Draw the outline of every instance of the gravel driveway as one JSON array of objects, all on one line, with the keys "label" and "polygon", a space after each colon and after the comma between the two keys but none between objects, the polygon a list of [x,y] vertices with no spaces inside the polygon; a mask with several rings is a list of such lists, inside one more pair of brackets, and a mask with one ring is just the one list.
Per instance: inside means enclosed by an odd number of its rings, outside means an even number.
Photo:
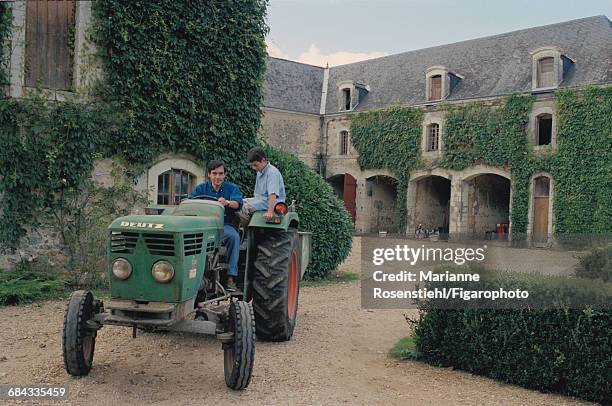
[{"label": "gravel driveway", "polygon": [[[251,384],[244,392],[234,392],[226,388],[223,376],[223,356],[220,344],[214,338],[186,335],[139,332],[137,339],[131,339],[131,329],[105,326],[98,335],[93,368],[89,376],[78,379],[69,377],[64,370],[61,355],[61,330],[65,303],[59,300],[39,305],[0,308],[0,384],[30,385],[37,384],[67,385],[71,396],[64,404],[119,405],[157,404],[162,405],[211,404],[234,405],[238,403],[253,405],[326,405],[346,404],[373,405],[449,404],[458,405],[556,405],[587,404],[574,399],[528,390],[451,369],[438,368],[417,362],[398,362],[388,357],[388,352],[395,342],[408,333],[403,310],[361,310],[359,281],[314,287],[303,287],[301,291],[297,325],[293,340],[287,343],[257,342],[255,366]],[[343,266],[343,270],[359,271],[359,246],[357,241],[353,254]]]}]

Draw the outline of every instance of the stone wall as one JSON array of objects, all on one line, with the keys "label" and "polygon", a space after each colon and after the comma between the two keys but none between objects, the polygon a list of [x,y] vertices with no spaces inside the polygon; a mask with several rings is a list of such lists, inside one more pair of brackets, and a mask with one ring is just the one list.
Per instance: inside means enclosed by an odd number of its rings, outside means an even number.
[{"label": "stone wall", "polygon": [[261,124],[261,137],[273,146],[292,153],[312,168],[318,171],[318,158],[319,153],[321,120],[319,116],[308,114],[285,112],[264,108],[264,112]]}]

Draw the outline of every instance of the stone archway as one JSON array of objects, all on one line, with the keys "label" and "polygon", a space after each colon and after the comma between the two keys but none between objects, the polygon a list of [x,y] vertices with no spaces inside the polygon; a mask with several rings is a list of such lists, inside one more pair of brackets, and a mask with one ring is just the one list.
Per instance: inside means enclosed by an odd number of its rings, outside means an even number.
[{"label": "stone archway", "polygon": [[385,231],[391,233],[395,233],[399,232],[396,215],[397,187],[397,180],[393,177],[385,175],[374,175],[365,179],[365,198],[366,206],[364,211],[367,217],[366,224],[364,224],[366,232],[378,232]]},{"label": "stone archway", "polygon": [[461,233],[469,239],[484,239],[495,238],[508,240],[510,231],[511,187],[509,176],[504,176],[497,173],[485,173],[474,174],[463,179],[461,192],[462,198]]},{"label": "stone archway", "polygon": [[412,235],[419,224],[425,229],[438,231],[442,235],[448,235],[452,216],[451,209],[451,173],[448,171],[437,168],[429,171],[419,171],[412,174],[408,187],[407,206],[408,211],[407,226],[407,235]]}]

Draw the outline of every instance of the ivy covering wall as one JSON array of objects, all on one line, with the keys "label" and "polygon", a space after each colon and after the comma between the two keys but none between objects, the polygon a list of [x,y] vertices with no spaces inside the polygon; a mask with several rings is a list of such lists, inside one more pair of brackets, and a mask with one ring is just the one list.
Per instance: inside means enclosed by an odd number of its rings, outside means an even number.
[{"label": "ivy covering wall", "polygon": [[600,88],[589,87],[583,90],[563,90],[556,93],[558,113],[558,151],[550,161],[551,174],[555,183],[555,210],[556,227],[557,233],[612,233],[612,87]]},{"label": "ivy covering wall", "polygon": [[115,152],[124,155],[129,162],[148,163],[162,152],[189,152],[203,161],[214,158],[230,163],[232,179],[243,186],[250,185],[253,178],[245,162],[246,153],[256,142],[256,135],[259,127],[263,77],[265,70],[266,53],[264,40],[268,30],[264,20],[267,0],[162,1],[154,2],[143,0],[126,2],[122,0],[109,0],[94,3],[94,39],[107,55],[104,59],[106,72],[104,98],[117,101],[125,118],[120,137],[115,142]]}]

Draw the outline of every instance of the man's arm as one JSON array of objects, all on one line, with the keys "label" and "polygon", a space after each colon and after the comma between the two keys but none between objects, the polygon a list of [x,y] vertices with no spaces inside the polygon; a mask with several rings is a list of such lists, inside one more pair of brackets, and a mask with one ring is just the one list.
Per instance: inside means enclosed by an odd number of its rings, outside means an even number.
[{"label": "man's arm", "polygon": [[237,210],[241,208],[243,203],[243,197],[242,193],[238,187],[234,185],[230,193],[229,199],[222,198],[224,197],[219,198],[219,202],[223,204],[223,205],[232,209]]},{"label": "man's arm", "polygon": [[276,203],[277,198],[275,193],[271,193],[268,197],[268,207],[267,211],[263,214],[264,219],[266,220],[270,220],[273,216],[274,207]]}]

